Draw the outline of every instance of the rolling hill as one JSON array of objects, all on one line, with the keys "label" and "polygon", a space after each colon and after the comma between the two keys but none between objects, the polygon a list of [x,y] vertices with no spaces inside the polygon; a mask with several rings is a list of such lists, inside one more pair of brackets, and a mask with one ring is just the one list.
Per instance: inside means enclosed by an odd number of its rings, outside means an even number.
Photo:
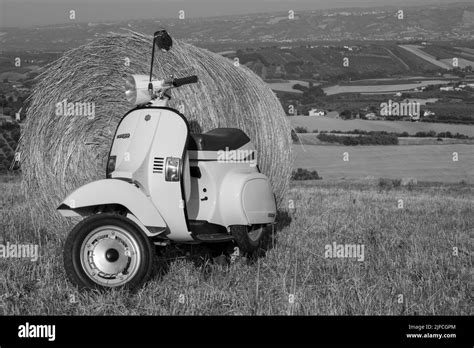
[{"label": "rolling hill", "polygon": [[300,11],[295,13],[294,18],[290,19],[289,13],[268,13],[247,15],[181,19],[154,19],[124,21],[109,23],[81,23],[72,21],[65,24],[27,28],[0,28],[0,45],[3,50],[32,50],[63,51],[85,43],[102,34],[128,29],[152,34],[159,27],[166,27],[175,38],[184,39],[194,44],[219,50],[234,49],[239,45],[247,46],[260,43],[305,41],[358,40],[364,41],[371,40],[463,40],[470,41],[474,33],[474,4],[466,2],[433,6],[429,5],[403,8],[403,19],[398,18],[399,8],[387,7],[366,9],[356,8],[329,10]]}]

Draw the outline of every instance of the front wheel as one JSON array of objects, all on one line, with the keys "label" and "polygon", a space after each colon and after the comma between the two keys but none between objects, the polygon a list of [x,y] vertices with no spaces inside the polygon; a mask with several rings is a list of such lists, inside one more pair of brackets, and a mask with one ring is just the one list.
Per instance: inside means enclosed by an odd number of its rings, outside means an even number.
[{"label": "front wheel", "polygon": [[63,257],[65,270],[69,280],[80,288],[101,288],[124,287],[132,289],[139,287],[149,278],[152,269],[153,255],[151,243],[139,228],[127,218],[114,214],[98,214],[85,219],[75,226],[69,234],[65,244]]},{"label": "front wheel", "polygon": [[263,247],[263,242],[268,233],[268,226],[264,225],[258,225],[248,226],[240,225],[230,226],[230,231],[236,243],[240,250],[249,255],[253,255],[262,245]]}]

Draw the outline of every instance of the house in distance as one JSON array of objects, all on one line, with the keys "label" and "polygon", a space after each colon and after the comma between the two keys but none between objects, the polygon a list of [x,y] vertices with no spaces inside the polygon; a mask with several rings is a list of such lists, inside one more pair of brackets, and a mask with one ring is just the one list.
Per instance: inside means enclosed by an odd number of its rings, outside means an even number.
[{"label": "house in distance", "polygon": [[323,110],[318,109],[314,108],[310,110],[309,109],[309,114],[307,115],[312,116],[325,116],[326,114],[327,113]]}]

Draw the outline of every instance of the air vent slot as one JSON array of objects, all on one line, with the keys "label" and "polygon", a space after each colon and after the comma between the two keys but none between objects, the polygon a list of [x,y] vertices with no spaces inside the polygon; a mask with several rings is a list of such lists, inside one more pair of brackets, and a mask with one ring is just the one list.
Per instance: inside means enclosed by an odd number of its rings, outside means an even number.
[{"label": "air vent slot", "polygon": [[164,162],[164,158],[156,157],[155,156],[153,163],[153,173],[163,173]]}]

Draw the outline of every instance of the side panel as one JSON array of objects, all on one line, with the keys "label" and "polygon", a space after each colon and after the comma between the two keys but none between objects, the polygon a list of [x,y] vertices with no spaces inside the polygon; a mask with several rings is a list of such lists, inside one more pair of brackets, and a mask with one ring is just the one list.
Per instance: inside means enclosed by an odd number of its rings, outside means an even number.
[{"label": "side panel", "polygon": [[259,223],[273,223],[276,217],[276,205],[271,186],[267,178],[263,176],[260,178],[254,178],[246,182],[243,191],[242,202],[245,213],[250,223],[254,224]]},{"label": "side panel", "polygon": [[161,112],[154,109],[137,109],[127,114],[121,122],[116,132],[110,155],[116,157],[116,163],[115,170],[112,174],[112,177],[116,177],[132,179],[145,183],[148,172],[148,152],[154,139],[154,135],[159,124]]},{"label": "side panel", "polygon": [[[188,206],[188,215],[190,220],[203,220],[225,226],[229,226],[225,222],[225,218],[229,213],[226,209],[232,200],[232,209],[235,210],[234,204],[238,205],[240,212],[243,209],[234,196],[241,193],[247,175],[258,174],[257,167],[250,167],[248,163],[230,163],[214,161],[190,161],[191,167],[198,167],[201,174],[201,178],[192,178],[192,188],[191,197]],[[237,220],[242,224],[247,224],[246,216],[241,214]]]},{"label": "side panel", "polygon": [[[148,169],[149,174],[147,184],[153,203],[165,218],[170,232],[168,238],[177,241],[185,242],[194,240],[188,228],[186,212],[186,196],[185,187],[190,185],[185,183],[189,179],[189,167],[186,169],[186,149],[188,133],[188,127],[185,120],[177,113],[168,109],[152,108],[148,111],[153,114],[159,113],[160,117],[149,154],[149,161],[150,165]],[[153,162],[155,158],[160,158],[166,163],[166,157],[175,157],[181,159],[181,171],[188,170],[187,174],[181,175],[181,181],[165,181],[166,164],[163,165],[163,170],[153,170]]]},{"label": "side panel", "polygon": [[121,180],[109,179],[104,179],[87,184],[79,188],[70,194],[62,203],[58,210],[64,216],[78,216],[79,214],[75,212],[76,209],[107,204],[119,204],[124,206],[146,226],[157,227],[166,227],[166,223],[150,199],[138,188],[134,185]]},{"label": "side panel", "polygon": [[264,224],[274,222],[276,214],[276,205],[270,185],[266,176],[260,173],[247,173],[231,172],[223,180],[221,187],[219,199],[221,206],[222,222],[224,226],[248,224]]},{"label": "side panel", "polygon": [[150,195],[148,182],[153,169],[153,159],[150,151],[153,149],[153,144],[156,139],[155,136],[157,130],[160,125],[160,120],[162,113],[161,109],[148,108],[146,109],[137,109],[132,111],[125,116],[121,122],[116,132],[113,144],[111,149],[110,156],[116,156],[116,164],[114,172],[110,173],[112,178],[126,178],[138,182],[146,194]]},{"label": "side panel", "polygon": [[[111,174],[112,178],[123,178],[131,180],[139,185],[148,198],[165,219],[169,230],[168,238],[184,242],[193,240],[187,224],[186,211],[186,202],[190,194],[189,162],[187,165],[186,147],[189,132],[187,122],[182,115],[170,108],[148,106],[133,110],[123,118],[116,132],[113,145],[109,156],[116,156],[116,168]],[[166,161],[168,157],[180,158],[182,162],[181,171],[184,171],[180,181],[175,182],[165,181]]]},{"label": "side panel", "polygon": [[188,216],[190,220],[202,220],[227,227],[232,224],[249,224],[248,219],[243,211],[240,196],[244,187],[245,182],[254,175],[259,173],[256,161],[252,161],[248,156],[256,151],[254,145],[250,142],[237,150],[229,151],[223,143],[223,149],[216,151],[189,151],[190,165],[194,174],[191,180],[191,194],[188,206]]}]

